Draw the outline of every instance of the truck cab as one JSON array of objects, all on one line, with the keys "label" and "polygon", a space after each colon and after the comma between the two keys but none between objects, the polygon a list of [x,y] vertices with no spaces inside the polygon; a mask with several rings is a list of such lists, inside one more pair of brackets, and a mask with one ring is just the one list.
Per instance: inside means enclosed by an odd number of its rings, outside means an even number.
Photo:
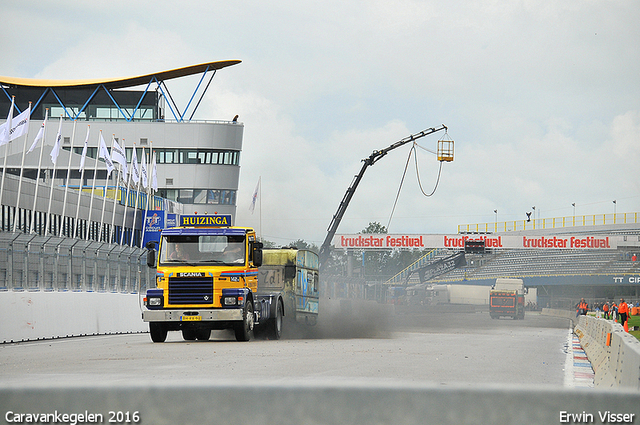
[{"label": "truck cab", "polygon": [[248,341],[256,324],[266,325],[271,317],[270,303],[274,302],[273,297],[259,298],[257,294],[258,268],[262,263],[262,243],[257,241],[255,232],[252,228],[231,226],[231,215],[185,215],[180,217],[180,226],[162,230],[157,254],[152,250],[148,260],[149,266],[156,267],[156,288],[147,290],[142,317],[144,321],[149,323],[151,338],[154,342],[165,342],[168,331],[181,331],[185,340],[208,340],[212,329],[233,329],[237,341]]}]

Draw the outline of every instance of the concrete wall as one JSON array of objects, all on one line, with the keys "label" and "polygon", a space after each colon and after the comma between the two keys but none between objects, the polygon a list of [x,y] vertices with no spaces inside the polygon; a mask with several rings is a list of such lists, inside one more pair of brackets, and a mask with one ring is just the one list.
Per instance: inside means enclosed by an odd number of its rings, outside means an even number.
[{"label": "concrete wall", "polygon": [[622,387],[640,390],[640,341],[635,337],[624,331],[622,325],[611,321],[588,316],[580,316],[574,331],[580,339],[581,344],[591,363],[595,373],[594,384],[599,387]]},{"label": "concrete wall", "polygon": [[0,343],[86,335],[141,332],[147,331],[148,327],[141,319],[138,294],[87,292],[21,292],[8,291],[0,293]]},{"label": "concrete wall", "polygon": [[629,388],[640,390],[640,341],[625,331],[621,325],[610,320],[600,319],[590,316],[581,316],[577,317],[574,311],[551,309],[544,309],[541,313],[571,319],[575,325],[574,332],[578,337],[595,373],[594,384],[598,387],[606,388],[611,387]]}]

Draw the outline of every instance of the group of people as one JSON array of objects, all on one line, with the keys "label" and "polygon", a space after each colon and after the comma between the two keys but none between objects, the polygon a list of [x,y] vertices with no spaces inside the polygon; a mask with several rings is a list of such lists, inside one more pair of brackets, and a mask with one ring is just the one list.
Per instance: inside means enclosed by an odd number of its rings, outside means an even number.
[{"label": "group of people", "polygon": [[[597,317],[603,316],[604,319],[611,320],[615,320],[622,324],[624,324],[629,318],[634,303],[626,303],[622,297],[617,305],[615,301],[610,302],[598,303],[593,306],[593,310],[595,311]],[[583,297],[576,306],[576,311],[577,315],[586,315],[590,309]],[[640,307],[640,302],[636,302],[636,307]]]}]

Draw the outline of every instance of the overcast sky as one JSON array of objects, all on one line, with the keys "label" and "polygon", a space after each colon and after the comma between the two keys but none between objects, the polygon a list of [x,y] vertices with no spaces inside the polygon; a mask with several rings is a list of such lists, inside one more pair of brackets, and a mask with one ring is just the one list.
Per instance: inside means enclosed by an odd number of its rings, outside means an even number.
[{"label": "overcast sky", "polygon": [[[640,2],[627,0],[524,1],[390,1],[180,1],[59,1],[3,2],[2,9],[0,75],[29,78],[75,79],[126,77],[212,61],[238,59],[243,63],[219,71],[195,118],[229,120],[238,113],[245,126],[236,224],[258,226],[264,238],[283,244],[299,239],[320,244],[348,186],[370,154],[423,129],[445,124],[455,145],[455,160],[444,164],[436,194],[425,198],[418,185],[413,158],[388,229],[393,233],[456,233],[458,224],[494,222],[499,221],[524,220],[535,205],[538,217],[562,217],[576,215],[640,212]],[[388,224],[411,144],[398,148],[369,168],[340,226],[339,233],[357,233],[373,221]],[[433,154],[417,148],[418,167],[424,192],[432,192],[440,164]],[[184,85],[182,108],[197,80],[168,82],[173,95]],[[261,176],[261,210],[249,211],[252,193]],[[444,131],[419,140],[420,146],[434,151]]]}]

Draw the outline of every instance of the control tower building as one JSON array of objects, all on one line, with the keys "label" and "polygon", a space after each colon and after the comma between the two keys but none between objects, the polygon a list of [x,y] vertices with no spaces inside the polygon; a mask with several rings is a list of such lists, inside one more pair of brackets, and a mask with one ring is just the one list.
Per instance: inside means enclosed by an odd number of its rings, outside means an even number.
[{"label": "control tower building", "polygon": [[[6,172],[1,203],[1,223],[3,231],[15,229],[43,234],[48,232],[99,240],[110,230],[115,234],[121,232],[124,224],[125,236],[134,232],[136,244],[140,244],[141,212],[145,205],[139,205],[135,222],[132,196],[126,197],[126,183],[113,171],[108,181],[106,166],[101,158],[96,166],[100,134],[110,150],[114,139],[125,148],[129,169],[135,146],[138,163],[145,159],[150,174],[151,152],[155,154],[157,165],[157,191],[148,208],[174,213],[195,214],[235,214],[244,126],[233,117],[228,120],[193,120],[194,116],[218,70],[238,64],[240,60],[227,60],[196,65],[127,78],[84,80],[48,80],[0,77],[0,124],[6,120],[14,98],[13,118],[31,107],[28,135],[0,147],[0,169]],[[165,81],[189,76],[195,86],[185,106],[177,105]],[[47,115],[44,145],[25,155],[44,121]],[[54,145],[59,128],[61,136],[61,150],[55,165],[49,155]],[[84,171],[80,166],[86,135],[89,131]],[[105,214],[102,202],[104,193],[107,197]]]}]

